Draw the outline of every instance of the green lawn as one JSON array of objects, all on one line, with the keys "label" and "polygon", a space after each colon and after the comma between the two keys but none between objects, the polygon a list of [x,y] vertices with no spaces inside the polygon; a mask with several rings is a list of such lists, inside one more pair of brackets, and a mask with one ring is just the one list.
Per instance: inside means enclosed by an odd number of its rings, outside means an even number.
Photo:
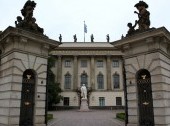
[{"label": "green lawn", "polygon": [[125,119],[125,113],[117,113],[116,116],[116,118],[121,120],[124,121]]},{"label": "green lawn", "polygon": [[53,119],[53,114],[47,114],[47,121],[48,121],[52,119]]}]

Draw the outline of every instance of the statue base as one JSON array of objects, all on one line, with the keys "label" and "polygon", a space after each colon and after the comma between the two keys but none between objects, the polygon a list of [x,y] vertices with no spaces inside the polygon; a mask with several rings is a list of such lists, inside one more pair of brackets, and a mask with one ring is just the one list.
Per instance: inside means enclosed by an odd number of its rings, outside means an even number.
[{"label": "statue base", "polygon": [[88,107],[88,104],[87,99],[83,99],[82,97],[81,102],[80,110],[78,111],[85,112],[90,111]]}]

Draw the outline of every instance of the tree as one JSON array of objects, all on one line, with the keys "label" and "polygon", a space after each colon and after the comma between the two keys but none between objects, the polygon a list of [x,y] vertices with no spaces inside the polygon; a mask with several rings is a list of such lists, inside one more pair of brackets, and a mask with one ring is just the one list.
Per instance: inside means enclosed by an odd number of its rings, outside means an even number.
[{"label": "tree", "polygon": [[51,55],[48,59],[47,75],[47,85],[48,95],[47,93],[48,97],[48,110],[54,109],[53,108],[53,104],[56,104],[60,102],[60,100],[64,99],[63,98],[60,94],[62,91],[60,87],[60,83],[56,83],[55,80],[55,76],[51,69],[54,65],[55,63],[55,58],[52,56]]}]

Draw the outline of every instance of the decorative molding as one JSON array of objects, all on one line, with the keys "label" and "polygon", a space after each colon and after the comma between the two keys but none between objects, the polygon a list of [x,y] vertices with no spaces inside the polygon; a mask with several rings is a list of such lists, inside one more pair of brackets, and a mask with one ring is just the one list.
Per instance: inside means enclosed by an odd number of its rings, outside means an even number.
[{"label": "decorative molding", "polygon": [[68,75],[71,76],[71,75],[69,71],[67,71],[67,72],[64,76]]},{"label": "decorative molding", "polygon": [[150,38],[146,38],[145,42],[147,43],[151,43],[154,42],[154,38],[152,37],[148,37]]},{"label": "decorative molding", "polygon": [[29,40],[25,37],[20,36],[22,37],[20,37],[20,42],[23,43],[27,43],[28,41]]},{"label": "decorative molding", "polygon": [[[128,66],[132,68],[133,69],[134,69],[136,75],[137,70],[138,71],[133,64],[126,64],[125,67],[126,71],[127,71],[126,67]],[[132,71],[131,73],[133,73]]]},{"label": "decorative molding", "polygon": [[100,70],[98,75],[103,75],[103,74]]},{"label": "decorative molding", "polygon": [[120,51],[114,51],[100,50],[101,51],[93,50],[78,50],[74,49],[76,50],[56,50],[51,52],[50,54],[55,55],[60,55],[73,56],[78,54],[79,56],[83,55],[83,56],[87,55],[85,56],[95,56],[100,55],[107,56],[105,55],[116,56],[120,56],[124,54]]},{"label": "decorative molding", "polygon": [[50,48],[49,44],[43,44],[43,48],[48,49]]},{"label": "decorative molding", "polygon": [[12,42],[12,37],[8,37],[5,41],[6,44],[10,44],[8,43]]}]

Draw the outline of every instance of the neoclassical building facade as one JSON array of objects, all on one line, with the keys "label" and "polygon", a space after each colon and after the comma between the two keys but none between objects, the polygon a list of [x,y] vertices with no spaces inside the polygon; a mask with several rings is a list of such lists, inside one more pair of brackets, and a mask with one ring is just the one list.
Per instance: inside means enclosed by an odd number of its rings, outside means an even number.
[{"label": "neoclassical building facade", "polygon": [[[131,23],[128,23],[129,29],[127,36],[119,40],[111,42],[89,42],[85,43],[81,42],[65,42],[61,43],[55,40],[50,39],[45,35],[43,33],[43,29],[38,26],[34,21],[33,12],[29,12],[34,10],[36,3],[33,1],[28,0],[22,10],[29,13],[27,15],[23,14],[24,20],[19,16],[16,18],[20,19],[15,22],[16,26],[15,28],[10,26],[2,32],[0,32],[0,126],[46,126],[47,122],[46,118],[47,112],[47,76],[48,55],[53,55],[56,59],[55,65],[52,69],[55,75],[56,82],[59,83],[63,91],[61,94],[64,98],[55,106],[60,107],[72,107],[78,108],[80,105],[80,100],[79,89],[84,83],[88,89],[88,104],[90,108],[107,108],[112,109],[115,107],[121,107],[125,106],[125,113],[126,117],[125,124],[127,126],[170,126],[170,33],[165,27],[155,28],[149,28],[150,24],[149,20],[143,20],[139,19],[138,22],[139,28],[135,30]],[[145,2],[140,1],[135,6],[139,11],[139,18],[142,14],[140,9],[144,9],[147,14],[150,14],[145,9],[149,7]]]},{"label": "neoclassical building facade", "polygon": [[121,51],[116,49],[113,45],[107,42],[85,42],[87,43],[79,42],[64,42],[58,46],[55,50],[50,53],[51,55],[55,56],[56,60],[55,66],[51,69],[56,76],[56,82],[60,83],[61,87],[63,91],[61,95],[65,98],[56,106],[60,106],[80,107],[80,98],[77,91],[84,83],[90,90],[88,98],[89,107],[93,108],[99,107],[103,108],[110,107],[110,108],[124,106],[123,78],[123,64],[122,55],[123,55]]}]

